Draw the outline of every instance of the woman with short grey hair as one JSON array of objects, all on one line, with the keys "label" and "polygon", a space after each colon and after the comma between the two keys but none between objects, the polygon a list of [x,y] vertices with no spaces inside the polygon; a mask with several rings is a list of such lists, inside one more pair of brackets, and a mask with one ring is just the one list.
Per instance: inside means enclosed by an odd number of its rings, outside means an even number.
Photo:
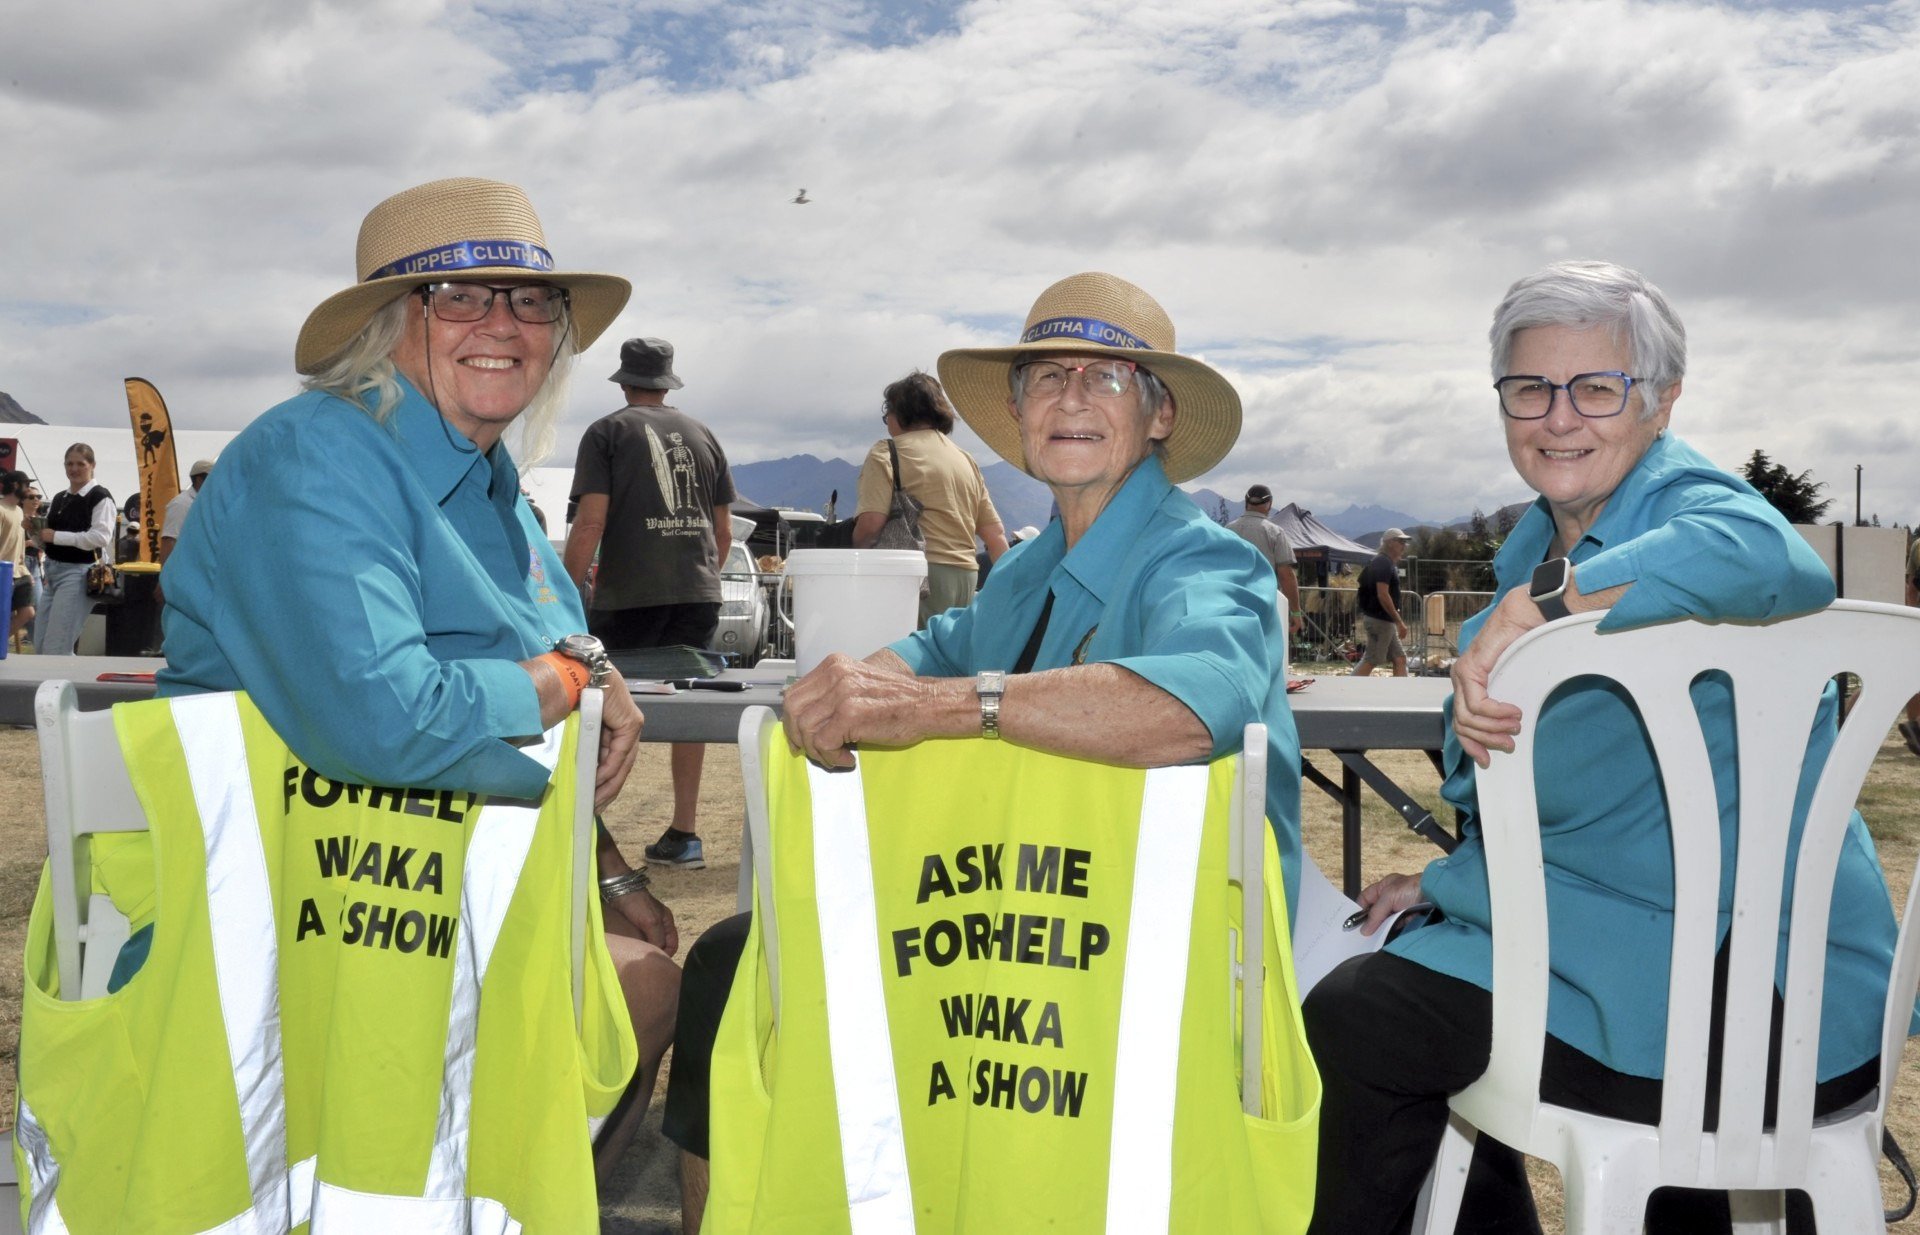
[{"label": "woman with short grey hair", "polygon": [[[1807,544],[1753,489],[1668,432],[1685,369],[1685,330],[1660,290],[1636,272],[1605,262],[1560,262],[1514,283],[1496,311],[1490,337],[1497,408],[1515,470],[1539,495],[1495,556],[1496,603],[1464,624],[1446,728],[1444,797],[1462,814],[1463,844],[1416,875],[1388,875],[1360,893],[1370,934],[1390,915],[1425,900],[1438,908],[1433,922],[1404,931],[1382,951],[1346,962],[1321,981],[1305,1004],[1308,1035],[1325,1082],[1314,1231],[1350,1235],[1404,1231],[1447,1122],[1447,1099],[1485,1071],[1491,1044],[1491,911],[1474,776],[1527,722],[1535,727],[1552,967],[1541,1096],[1554,1103],[1645,1124],[1659,1121],[1675,879],[1667,811],[1651,742],[1633,704],[1613,684],[1585,678],[1555,694],[1536,719],[1485,694],[1491,666],[1520,634],[1571,612],[1609,609],[1602,632],[1685,618],[1762,622],[1822,608],[1834,598],[1833,580]],[[1875,1087],[1880,1021],[1895,936],[1893,913],[1871,840],[1856,813],[1839,861],[1822,1016],[1816,1111],[1836,1111]],[[1459,1230],[1537,1232],[1529,1183],[1516,1153],[1480,1136]],[[1726,1196],[1670,1189],[1656,1192],[1646,1229],[1693,1234],[1729,1230]],[[1709,676],[1693,686],[1704,735],[1724,765],[1734,752],[1731,688]],[[1813,726],[1806,776],[1817,776],[1835,734],[1836,702],[1830,688]],[[1738,814],[1728,801],[1720,823],[1731,848]],[[1721,886],[1721,914],[1730,913],[1731,878]]]}]

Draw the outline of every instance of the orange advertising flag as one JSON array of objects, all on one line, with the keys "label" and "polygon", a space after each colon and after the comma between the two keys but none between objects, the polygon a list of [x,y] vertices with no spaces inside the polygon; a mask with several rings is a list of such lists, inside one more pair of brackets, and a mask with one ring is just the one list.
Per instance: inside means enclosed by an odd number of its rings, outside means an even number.
[{"label": "orange advertising flag", "polygon": [[141,528],[138,561],[157,562],[162,522],[167,505],[181,490],[173,435],[168,410],[157,388],[143,378],[126,378],[125,383],[135,445],[135,458],[141,490]]}]

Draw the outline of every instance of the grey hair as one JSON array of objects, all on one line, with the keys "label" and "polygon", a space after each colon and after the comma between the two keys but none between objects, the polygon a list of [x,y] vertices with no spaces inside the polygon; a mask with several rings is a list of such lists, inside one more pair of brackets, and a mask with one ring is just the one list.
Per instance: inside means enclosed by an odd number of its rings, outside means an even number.
[{"label": "grey hair", "polygon": [[1586,327],[1604,324],[1627,347],[1641,403],[1641,419],[1651,418],[1658,410],[1665,390],[1684,376],[1686,364],[1686,330],[1660,289],[1636,271],[1612,263],[1596,261],[1557,262],[1513,283],[1497,308],[1489,334],[1492,374],[1496,380],[1506,375],[1514,337],[1521,330],[1542,326]]},{"label": "grey hair", "polygon": [[[328,393],[358,406],[384,423],[403,398],[392,355],[402,339],[411,307],[420,301],[409,291],[376,311],[363,328],[301,383],[305,389]],[[564,307],[558,325],[563,342],[540,389],[514,423],[521,448],[513,453],[520,469],[532,467],[550,454],[556,439],[556,424],[568,400],[573,362],[578,350],[578,339],[572,328],[570,307]]]}]

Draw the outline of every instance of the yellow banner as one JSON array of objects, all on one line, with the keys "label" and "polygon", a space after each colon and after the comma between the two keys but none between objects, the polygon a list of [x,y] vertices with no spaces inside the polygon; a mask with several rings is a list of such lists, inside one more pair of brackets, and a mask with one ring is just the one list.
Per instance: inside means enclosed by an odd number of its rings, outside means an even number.
[{"label": "yellow banner", "polygon": [[141,488],[139,553],[136,561],[157,563],[162,522],[167,505],[180,491],[179,471],[168,410],[158,390],[144,378],[126,378],[125,383],[135,445],[135,459]]}]

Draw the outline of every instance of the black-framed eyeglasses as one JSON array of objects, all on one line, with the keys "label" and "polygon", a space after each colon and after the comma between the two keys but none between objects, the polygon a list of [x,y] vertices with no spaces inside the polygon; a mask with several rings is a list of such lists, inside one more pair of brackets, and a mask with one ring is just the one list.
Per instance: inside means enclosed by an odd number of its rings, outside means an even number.
[{"label": "black-framed eyeglasses", "polygon": [[1079,366],[1068,366],[1052,361],[1034,361],[1021,366],[1022,381],[1021,390],[1024,395],[1039,398],[1050,398],[1063,394],[1071,373],[1080,373],[1086,393],[1091,396],[1110,398],[1123,394],[1131,388],[1138,366],[1133,362],[1115,359],[1102,359]]},{"label": "black-framed eyeglasses", "polygon": [[1638,380],[1618,370],[1577,374],[1563,384],[1553,383],[1539,375],[1508,375],[1494,382],[1504,414],[1510,418],[1525,420],[1541,419],[1549,414],[1555,392],[1564,390],[1574,411],[1584,418],[1599,419],[1617,416],[1624,410],[1630,390]]},{"label": "black-framed eyeglasses", "polygon": [[569,301],[568,290],[551,284],[535,283],[500,286],[451,282],[424,284],[419,293],[424,302],[430,305],[435,316],[449,322],[477,322],[485,319],[491,311],[496,296],[506,294],[510,312],[517,320],[529,324],[552,324],[559,321]]}]

